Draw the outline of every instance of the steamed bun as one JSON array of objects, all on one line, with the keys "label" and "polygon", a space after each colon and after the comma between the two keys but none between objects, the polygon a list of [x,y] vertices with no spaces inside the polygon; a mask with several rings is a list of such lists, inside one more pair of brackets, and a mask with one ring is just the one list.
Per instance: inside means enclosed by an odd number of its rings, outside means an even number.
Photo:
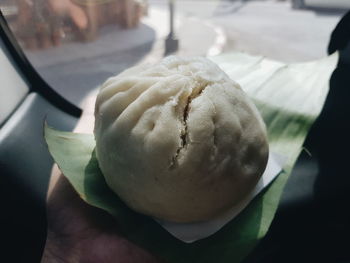
[{"label": "steamed bun", "polygon": [[265,126],[256,108],[237,83],[232,80],[213,62],[201,57],[183,58],[173,56],[164,59],[157,65],[135,67],[107,80],[101,88],[97,98],[95,110],[95,125],[96,153],[100,168],[108,185],[129,207],[141,213],[173,222],[193,222],[211,219],[223,213],[242,200],[256,185],[266,166],[268,155],[268,146]]}]

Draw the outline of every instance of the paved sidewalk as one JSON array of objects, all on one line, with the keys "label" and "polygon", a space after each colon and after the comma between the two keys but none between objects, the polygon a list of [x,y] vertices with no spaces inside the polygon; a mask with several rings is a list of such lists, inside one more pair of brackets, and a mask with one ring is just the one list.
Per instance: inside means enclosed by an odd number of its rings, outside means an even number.
[{"label": "paved sidewalk", "polygon": [[[305,10],[292,10],[290,1],[267,0],[261,1],[250,1],[238,0],[230,1],[208,0],[177,0],[175,8],[176,12],[175,31],[176,35],[180,41],[180,48],[177,54],[186,56],[193,55],[214,55],[222,52],[241,51],[257,55],[263,55],[270,58],[286,62],[297,62],[317,59],[326,56],[326,49],[331,32],[345,11],[336,13],[309,9]],[[169,31],[169,21],[167,1],[163,0],[149,0],[150,5],[149,16],[144,18],[141,25],[137,29],[123,30],[115,26],[106,26],[99,32],[100,36],[96,41],[89,43],[71,43],[43,51],[29,52],[28,55],[41,74],[56,90],[75,103],[79,103],[86,94],[97,87],[108,77],[136,64],[158,62],[164,55],[164,41]]]},{"label": "paved sidewalk", "polygon": [[[99,37],[94,41],[89,43],[71,42],[65,43],[61,46],[45,50],[31,51],[26,51],[27,55],[32,63],[51,86],[61,94],[73,102],[79,104],[86,94],[97,87],[109,77],[118,73],[131,66],[143,63],[153,63],[160,60],[164,55],[164,41],[169,32],[169,24],[168,9],[163,6],[150,7],[148,16],[143,19],[141,24],[135,29],[124,30],[115,25],[106,26],[99,31]],[[217,39],[217,35],[216,28],[207,23],[203,22],[199,19],[177,15],[175,22],[175,30],[180,41],[180,55],[207,55],[209,50],[214,46]]]}]

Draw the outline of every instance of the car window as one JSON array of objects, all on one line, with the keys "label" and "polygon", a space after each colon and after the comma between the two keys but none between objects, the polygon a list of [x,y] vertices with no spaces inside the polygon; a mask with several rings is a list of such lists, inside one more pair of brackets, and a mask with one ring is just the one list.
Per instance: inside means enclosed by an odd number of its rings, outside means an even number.
[{"label": "car window", "polygon": [[3,43],[1,39],[0,42],[0,82],[1,80],[0,88],[0,128],[2,123],[6,120],[11,113],[23,99],[29,90],[26,84],[18,74],[13,65],[6,54],[3,48]]},{"label": "car window", "polygon": [[107,78],[135,65],[159,61],[163,57],[173,52],[185,56],[210,56],[235,51],[241,51],[256,55],[261,55],[285,62],[300,62],[325,57],[330,34],[340,18],[347,11],[331,12],[326,10],[296,9],[293,1],[187,0],[0,0],[0,7],[9,25],[29,60],[45,80],[59,93],[78,106],[87,94],[96,90]]}]

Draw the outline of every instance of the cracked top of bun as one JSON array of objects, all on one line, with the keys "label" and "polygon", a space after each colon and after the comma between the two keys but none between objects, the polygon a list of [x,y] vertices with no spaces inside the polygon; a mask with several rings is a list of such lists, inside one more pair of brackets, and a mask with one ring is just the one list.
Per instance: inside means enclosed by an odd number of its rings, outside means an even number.
[{"label": "cracked top of bun", "polygon": [[202,57],[186,58],[171,56],[154,65],[133,67],[108,80],[102,85],[96,101],[95,112],[95,125],[96,153],[100,168],[108,185],[129,207],[138,212],[171,222],[194,222],[212,219],[225,212],[245,198],[254,188],[266,168],[268,156],[268,147],[265,125],[257,109],[237,83],[230,79],[216,64]]}]

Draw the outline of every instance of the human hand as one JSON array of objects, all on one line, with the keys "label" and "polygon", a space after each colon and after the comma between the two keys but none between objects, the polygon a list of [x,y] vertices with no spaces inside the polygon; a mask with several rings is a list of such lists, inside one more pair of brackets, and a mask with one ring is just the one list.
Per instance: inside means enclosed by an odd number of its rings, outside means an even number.
[{"label": "human hand", "polygon": [[117,222],[113,217],[98,209],[90,206],[83,201],[74,190],[66,178],[56,170],[51,181],[52,186],[50,190],[47,206],[48,222],[48,235],[43,257],[42,262],[89,262],[107,263],[111,262],[130,263],[142,262],[143,263],[153,263],[161,261],[143,249],[130,242],[121,235],[119,229]]}]

